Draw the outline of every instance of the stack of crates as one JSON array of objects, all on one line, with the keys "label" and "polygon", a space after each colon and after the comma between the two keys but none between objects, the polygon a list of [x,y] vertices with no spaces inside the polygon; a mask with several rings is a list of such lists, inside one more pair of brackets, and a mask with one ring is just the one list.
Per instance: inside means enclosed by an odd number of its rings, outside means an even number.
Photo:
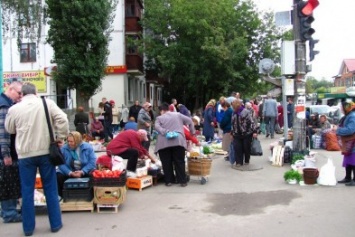
[{"label": "stack of crates", "polygon": [[66,180],[64,184],[63,195],[63,202],[76,201],[86,201],[91,202],[93,198],[93,187],[90,178],[86,177],[87,178],[71,178]]}]

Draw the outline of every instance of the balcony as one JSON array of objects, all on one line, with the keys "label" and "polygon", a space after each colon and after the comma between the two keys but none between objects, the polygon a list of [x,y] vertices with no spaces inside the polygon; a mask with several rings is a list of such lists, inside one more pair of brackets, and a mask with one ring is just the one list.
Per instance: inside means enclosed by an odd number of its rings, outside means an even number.
[{"label": "balcony", "polygon": [[126,32],[142,32],[142,27],[139,22],[139,17],[135,16],[129,16],[125,18],[125,28]]},{"label": "balcony", "polygon": [[137,54],[129,54],[125,56],[127,57],[126,58],[127,72],[129,74],[139,75],[143,75],[143,60],[142,56],[141,56]]}]

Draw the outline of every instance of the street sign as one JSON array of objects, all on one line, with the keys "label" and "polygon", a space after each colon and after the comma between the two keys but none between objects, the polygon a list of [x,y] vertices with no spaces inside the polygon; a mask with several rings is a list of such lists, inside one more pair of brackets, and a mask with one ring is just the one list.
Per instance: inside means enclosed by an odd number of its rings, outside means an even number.
[{"label": "street sign", "polygon": [[275,25],[278,26],[287,26],[292,24],[291,19],[291,11],[283,11],[281,12],[276,12],[275,15]]}]

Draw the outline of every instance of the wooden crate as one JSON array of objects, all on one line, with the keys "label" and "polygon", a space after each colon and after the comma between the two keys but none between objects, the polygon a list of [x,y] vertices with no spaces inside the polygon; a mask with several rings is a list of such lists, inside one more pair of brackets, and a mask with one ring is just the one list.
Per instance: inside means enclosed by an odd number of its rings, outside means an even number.
[{"label": "wooden crate", "polygon": [[149,175],[139,178],[135,178],[129,177],[128,176],[126,184],[127,188],[134,189],[139,189],[137,190],[142,191],[142,189],[153,185],[153,180],[151,175]]},{"label": "wooden crate", "polygon": [[61,210],[62,212],[71,211],[88,211],[92,212],[94,211],[94,207],[93,200],[88,202],[87,201],[77,200],[78,201],[73,200],[71,201],[65,202],[61,202],[60,207],[61,205]]},{"label": "wooden crate", "polygon": [[97,212],[100,213],[117,213],[118,211],[119,204],[98,204],[96,205],[97,209]]}]

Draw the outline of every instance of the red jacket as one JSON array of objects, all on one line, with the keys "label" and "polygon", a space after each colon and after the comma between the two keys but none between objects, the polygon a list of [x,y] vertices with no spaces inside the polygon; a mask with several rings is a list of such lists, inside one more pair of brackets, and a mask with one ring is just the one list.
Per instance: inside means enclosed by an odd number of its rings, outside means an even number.
[{"label": "red jacket", "polygon": [[193,143],[197,145],[199,143],[198,139],[194,136],[192,136],[189,129],[184,125],[183,128],[184,126],[184,132],[186,140],[189,140],[193,142]]},{"label": "red jacket", "polygon": [[143,157],[141,156],[146,155],[148,156],[148,151],[142,146],[140,138],[136,131],[132,130],[127,130],[120,133],[109,143],[106,149],[107,151],[107,155],[119,155],[127,150],[127,149],[132,148],[137,149],[139,153],[139,157]]}]

